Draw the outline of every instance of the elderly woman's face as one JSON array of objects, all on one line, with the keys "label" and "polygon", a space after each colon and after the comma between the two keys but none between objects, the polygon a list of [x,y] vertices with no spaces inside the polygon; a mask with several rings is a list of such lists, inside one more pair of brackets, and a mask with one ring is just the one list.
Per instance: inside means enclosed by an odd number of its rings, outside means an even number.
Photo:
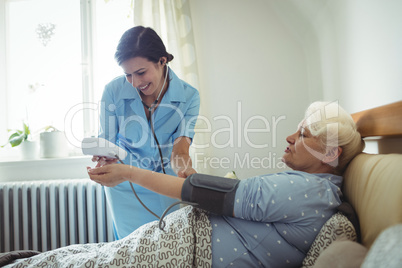
[{"label": "elderly woman's face", "polygon": [[289,144],[285,151],[282,161],[288,166],[294,170],[302,171],[310,173],[319,173],[323,172],[323,165],[322,161],[325,150],[322,147],[321,142],[318,137],[312,135],[308,129],[309,128],[304,128],[302,122],[295,133],[287,137],[286,139]]}]

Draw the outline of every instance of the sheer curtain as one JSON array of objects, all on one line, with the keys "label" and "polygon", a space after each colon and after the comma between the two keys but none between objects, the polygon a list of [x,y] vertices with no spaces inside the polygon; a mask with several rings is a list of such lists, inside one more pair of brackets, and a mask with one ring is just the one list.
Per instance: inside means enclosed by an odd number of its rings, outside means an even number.
[{"label": "sheer curtain", "polygon": [[[134,24],[153,28],[162,39],[169,53],[173,54],[174,58],[170,65],[179,78],[185,81],[199,90],[201,96],[202,94],[199,85],[195,45],[193,33],[192,22],[190,12],[190,0],[134,0]],[[206,172],[206,168],[202,156],[205,152],[205,148],[199,149],[203,146],[195,146],[204,144],[207,139],[204,133],[197,133],[198,122],[196,128],[196,133],[190,150],[190,154],[193,161],[193,167],[199,172]],[[200,115],[203,115],[203,106],[201,102]]]},{"label": "sheer curtain", "polygon": [[176,75],[199,90],[198,75],[194,39],[190,11],[189,0],[134,0],[134,24],[153,28],[159,35],[162,39],[169,53],[173,54],[174,59],[170,64]]}]

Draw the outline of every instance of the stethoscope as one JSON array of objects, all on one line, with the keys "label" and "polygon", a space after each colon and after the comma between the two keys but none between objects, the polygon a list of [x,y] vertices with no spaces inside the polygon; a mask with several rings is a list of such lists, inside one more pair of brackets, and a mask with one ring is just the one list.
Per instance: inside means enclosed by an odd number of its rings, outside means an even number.
[{"label": "stethoscope", "polygon": [[158,103],[166,83],[169,70],[169,67],[166,63],[166,71],[164,81],[158,96],[154,102],[149,106],[144,102],[138,89],[136,87],[136,90],[138,94],[143,105],[148,109],[149,121],[152,134],[157,145],[161,161],[162,170],[165,175],[166,173],[164,166],[163,156],[159,142],[155,133],[154,126],[152,118],[152,112],[155,108]]},{"label": "stethoscope", "polygon": [[[169,67],[166,63],[166,72],[163,84],[158,96],[156,100],[149,106],[143,101],[141,95],[139,91],[136,87],[134,87],[136,90],[139,96],[142,103],[148,110],[149,117],[149,121],[151,129],[152,134],[157,145],[161,161],[162,170],[165,175],[167,173],[166,172],[164,168],[164,164],[162,151],[159,142],[155,133],[154,126],[152,118],[152,112],[155,108],[159,101],[161,95],[166,83],[169,70]],[[159,219],[159,227],[162,231],[165,225],[165,224],[163,220],[164,217],[170,209],[174,206],[178,204],[183,203],[182,201],[176,202],[169,206],[164,212],[161,217],[160,217],[151,210],[141,201],[136,192],[134,188],[132,183],[130,181],[130,185],[133,192],[135,196],[143,207],[149,212],[157,218]],[[119,158],[120,163],[124,164]]]}]

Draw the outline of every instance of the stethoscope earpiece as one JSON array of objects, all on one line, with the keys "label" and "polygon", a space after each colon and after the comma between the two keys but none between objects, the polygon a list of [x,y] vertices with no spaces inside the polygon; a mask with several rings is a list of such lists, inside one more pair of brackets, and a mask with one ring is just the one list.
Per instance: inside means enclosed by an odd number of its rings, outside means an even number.
[{"label": "stethoscope earpiece", "polygon": [[160,63],[162,66],[166,64],[166,67],[168,65],[167,61],[166,63],[165,60],[160,60]]}]

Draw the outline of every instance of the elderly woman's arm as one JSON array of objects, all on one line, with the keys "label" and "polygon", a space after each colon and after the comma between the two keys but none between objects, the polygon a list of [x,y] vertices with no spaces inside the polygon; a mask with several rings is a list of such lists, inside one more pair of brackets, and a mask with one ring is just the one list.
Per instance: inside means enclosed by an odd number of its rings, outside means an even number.
[{"label": "elderly woman's arm", "polygon": [[189,203],[195,204],[199,207],[219,215],[233,216],[233,212],[234,200],[239,180],[213,176],[202,174],[194,174],[185,180],[185,179],[160,173],[150,171],[127,165],[117,164],[114,164],[101,167],[92,168],[88,168],[88,174],[92,180],[104,186],[113,187],[125,181],[129,181],[155,192],[172,198],[179,199]]},{"label": "elderly woman's arm", "polygon": [[104,186],[113,187],[125,181],[129,181],[155,192],[172,198],[179,199],[181,198],[181,193],[183,185],[184,179],[177,177],[138,168],[133,166],[120,164],[113,164],[101,167],[93,168],[87,168],[90,179]]}]

